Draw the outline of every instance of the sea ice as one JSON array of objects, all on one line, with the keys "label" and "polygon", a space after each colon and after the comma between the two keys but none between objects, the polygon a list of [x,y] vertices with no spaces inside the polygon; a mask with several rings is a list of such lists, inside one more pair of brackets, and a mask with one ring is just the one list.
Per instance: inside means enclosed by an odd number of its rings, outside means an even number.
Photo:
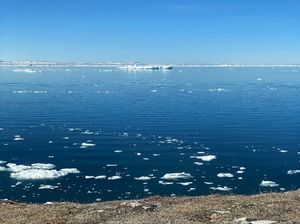
[{"label": "sea ice", "polygon": [[36,163],[29,165],[31,166],[25,165],[18,165],[14,163],[9,163],[8,162],[6,171],[8,171],[12,172],[10,176],[15,179],[21,180],[36,179],[49,179],[58,178],[73,173],[79,173],[79,171],[75,168],[67,168],[59,170],[55,170],[55,165],[51,164]]},{"label": "sea ice", "polygon": [[80,148],[86,148],[91,147],[95,147],[95,144],[93,143],[86,143],[84,142],[82,143]]},{"label": "sea ice", "polygon": [[269,181],[265,181],[263,180],[260,184],[261,187],[276,187],[280,185],[276,183],[277,182]]},{"label": "sea ice", "polygon": [[290,170],[286,173],[290,175],[300,173],[300,170]]},{"label": "sea ice", "polygon": [[222,178],[230,178],[234,177],[234,175],[230,173],[221,173],[217,174],[217,177]]},{"label": "sea ice", "polygon": [[223,187],[210,187],[210,189],[220,191],[230,191],[233,189],[226,186]]},{"label": "sea ice", "polygon": [[41,184],[39,188],[37,189],[44,190],[52,190],[58,188],[58,186],[51,185],[47,185]]},{"label": "sea ice", "polygon": [[159,181],[159,184],[166,185],[172,185],[174,183],[172,182]]},{"label": "sea ice", "polygon": [[145,181],[153,179],[152,178],[148,176],[143,176],[134,178],[136,180]]},{"label": "sea ice", "polygon": [[191,175],[191,174],[183,172],[179,173],[167,173],[162,177],[161,178],[161,179],[168,180],[186,179],[189,179],[194,177],[192,176]]},{"label": "sea ice", "polygon": [[178,184],[185,186],[187,186],[193,184],[193,182],[179,182]]},{"label": "sea ice", "polygon": [[94,179],[106,179],[107,176],[105,175],[99,175],[94,177],[96,178]]},{"label": "sea ice", "polygon": [[19,135],[15,135],[14,137],[14,141],[23,141],[25,139],[23,138]]},{"label": "sea ice", "polygon": [[205,156],[196,156],[196,158],[201,160],[204,161],[210,161],[216,159],[216,156],[214,155],[207,155]]},{"label": "sea ice", "polygon": [[123,178],[121,176],[117,175],[109,177],[108,176],[108,180],[117,180]]}]

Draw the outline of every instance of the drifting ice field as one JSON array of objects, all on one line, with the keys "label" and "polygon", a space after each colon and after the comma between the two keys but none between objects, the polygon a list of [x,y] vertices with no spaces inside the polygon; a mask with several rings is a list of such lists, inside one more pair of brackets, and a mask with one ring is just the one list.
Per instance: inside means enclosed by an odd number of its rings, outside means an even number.
[{"label": "drifting ice field", "polygon": [[250,194],[262,191],[283,191],[300,188],[300,69],[291,67],[261,68],[175,68],[171,71],[126,71],[113,68],[37,68],[23,69],[3,67],[0,70],[0,198],[27,202],[68,201],[88,202],[109,200],[142,198],[151,195],[175,196],[180,195],[204,195],[212,193],[227,193]]}]

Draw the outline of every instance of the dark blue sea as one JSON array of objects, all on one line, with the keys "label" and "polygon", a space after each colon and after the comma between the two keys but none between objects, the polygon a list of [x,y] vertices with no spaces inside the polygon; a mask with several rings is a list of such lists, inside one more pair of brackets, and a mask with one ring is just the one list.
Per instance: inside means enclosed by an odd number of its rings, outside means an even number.
[{"label": "dark blue sea", "polygon": [[237,68],[231,67],[219,68],[213,67],[175,68],[171,71],[124,71],[113,68],[73,68],[45,67],[41,73],[14,72],[14,67],[1,67],[0,72],[0,198],[28,202],[70,201],[87,202],[142,198],[156,195],[169,196],[221,194],[253,194],[261,192],[286,191],[300,188],[300,67],[253,67]]}]

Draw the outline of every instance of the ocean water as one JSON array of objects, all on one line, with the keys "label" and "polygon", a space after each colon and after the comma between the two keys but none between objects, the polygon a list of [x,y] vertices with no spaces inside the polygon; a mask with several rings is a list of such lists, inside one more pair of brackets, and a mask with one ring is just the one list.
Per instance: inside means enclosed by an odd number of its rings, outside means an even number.
[{"label": "ocean water", "polygon": [[[12,72],[13,68],[3,67],[0,70],[0,198],[28,202],[66,201],[85,202],[141,198],[156,195],[170,196],[189,195],[205,195],[213,193],[221,193],[252,194],[264,191],[284,191],[300,188],[300,68],[176,68],[171,71],[148,71],[128,72],[115,69],[85,68],[42,68],[43,73],[32,73]],[[72,170],[60,170],[65,168],[77,168]]]}]

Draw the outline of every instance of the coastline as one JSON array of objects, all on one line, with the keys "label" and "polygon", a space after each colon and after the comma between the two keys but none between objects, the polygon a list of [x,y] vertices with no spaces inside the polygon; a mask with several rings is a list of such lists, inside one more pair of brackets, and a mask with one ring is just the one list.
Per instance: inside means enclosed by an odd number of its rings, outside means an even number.
[{"label": "coastline", "polygon": [[266,193],[246,196],[244,195],[214,195],[191,197],[161,197],[157,196],[138,200],[99,202],[100,203],[85,204],[61,202],[50,204],[30,204],[7,201],[0,201],[0,224],[14,224],[18,223],[35,224],[61,224],[66,223],[85,224],[108,223],[112,224],[131,223],[175,223],[239,223],[243,224],[248,223],[258,224],[279,223],[300,223],[300,188],[299,190],[277,193]]}]

